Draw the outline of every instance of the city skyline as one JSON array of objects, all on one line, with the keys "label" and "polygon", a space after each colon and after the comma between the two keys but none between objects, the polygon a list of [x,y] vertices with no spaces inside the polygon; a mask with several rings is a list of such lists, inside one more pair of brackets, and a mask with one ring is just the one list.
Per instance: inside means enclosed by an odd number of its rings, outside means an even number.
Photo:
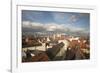
[{"label": "city skyline", "polygon": [[70,12],[62,12],[56,11],[58,12],[50,11],[42,11],[26,10],[22,10],[22,61],[23,63],[28,62],[33,62],[50,61],[54,61],[71,60],[79,60],[90,59],[90,25],[90,14],[88,13]]}]

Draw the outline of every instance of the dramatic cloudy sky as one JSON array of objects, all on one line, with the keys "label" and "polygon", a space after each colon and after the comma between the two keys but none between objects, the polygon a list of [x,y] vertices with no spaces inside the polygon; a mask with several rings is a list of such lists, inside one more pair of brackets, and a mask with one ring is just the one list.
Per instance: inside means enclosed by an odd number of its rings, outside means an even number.
[{"label": "dramatic cloudy sky", "polygon": [[90,27],[90,22],[89,24],[90,20],[90,16],[89,13],[81,13],[65,12],[58,12],[42,11],[38,11],[26,10],[22,10],[22,31],[25,32],[33,32],[31,31],[36,32],[43,32],[47,31],[50,32],[48,31],[57,32],[62,32],[67,34],[68,33],[82,33],[80,34],[85,33],[89,33]]}]

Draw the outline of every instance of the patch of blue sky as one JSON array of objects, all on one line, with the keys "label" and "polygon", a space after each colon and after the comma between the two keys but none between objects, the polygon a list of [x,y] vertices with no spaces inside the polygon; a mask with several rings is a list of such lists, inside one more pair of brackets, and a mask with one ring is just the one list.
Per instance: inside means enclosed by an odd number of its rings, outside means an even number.
[{"label": "patch of blue sky", "polygon": [[59,24],[57,25],[64,24],[66,26],[67,25],[71,25],[76,27],[89,28],[90,24],[90,17],[89,13],[80,13],[66,12],[57,12],[43,11],[39,11],[27,10],[23,10],[22,13],[22,21],[28,21],[41,23],[45,25],[47,24],[54,23]]}]

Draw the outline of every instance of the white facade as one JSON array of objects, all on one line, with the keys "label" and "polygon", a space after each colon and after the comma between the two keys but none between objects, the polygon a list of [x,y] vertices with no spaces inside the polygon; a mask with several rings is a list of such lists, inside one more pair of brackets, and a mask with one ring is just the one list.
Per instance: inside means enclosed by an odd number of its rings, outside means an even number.
[{"label": "white facade", "polygon": [[69,44],[69,41],[65,40],[59,40],[58,43],[59,43],[63,42],[64,44],[64,48],[66,51]]},{"label": "white facade", "polygon": [[45,43],[42,43],[42,46],[30,47],[26,47],[21,49],[24,51],[27,51],[27,49],[31,50],[35,50],[46,51],[46,48]]},{"label": "white facade", "polygon": [[62,47],[59,52],[59,54],[58,52],[54,59],[55,60],[59,57],[61,57],[62,61],[66,56],[66,51],[64,47]]}]

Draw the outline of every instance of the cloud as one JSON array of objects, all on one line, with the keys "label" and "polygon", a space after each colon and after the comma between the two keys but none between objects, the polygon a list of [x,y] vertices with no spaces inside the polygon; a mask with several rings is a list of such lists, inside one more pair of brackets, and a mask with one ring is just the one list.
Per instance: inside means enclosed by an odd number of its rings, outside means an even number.
[{"label": "cloud", "polygon": [[81,27],[77,27],[73,26],[70,24],[64,24],[50,23],[44,24],[36,22],[23,21],[22,24],[22,29],[26,31],[39,32],[47,31],[50,32],[48,31],[56,32],[69,33],[87,33],[90,32],[85,29]]},{"label": "cloud", "polygon": [[77,21],[79,18],[79,16],[74,14],[70,14],[69,17],[69,19],[67,20],[70,24],[71,23],[77,22]]},{"label": "cloud", "polygon": [[45,29],[45,31],[49,31],[62,30],[64,28],[63,25],[60,25],[55,23],[51,23],[43,24],[35,22],[23,21],[22,23],[22,27],[26,28],[37,29],[35,30],[41,29]]},{"label": "cloud", "polygon": [[81,13],[80,15],[76,13],[66,13],[68,14],[64,13],[60,12],[62,13],[52,13],[52,15],[55,21],[63,23],[73,23],[78,21],[80,17],[81,16],[85,15],[86,14],[81,15]]},{"label": "cloud", "polygon": [[78,18],[76,15],[72,15],[72,17],[71,15],[69,19],[71,20],[69,21],[75,22],[79,19]]},{"label": "cloud", "polygon": [[50,23],[46,24],[45,23],[45,27],[47,31],[54,31],[59,30],[63,30],[64,28],[62,24]]},{"label": "cloud", "polygon": [[65,13],[52,13],[53,16],[55,20],[61,20],[65,19]]}]

